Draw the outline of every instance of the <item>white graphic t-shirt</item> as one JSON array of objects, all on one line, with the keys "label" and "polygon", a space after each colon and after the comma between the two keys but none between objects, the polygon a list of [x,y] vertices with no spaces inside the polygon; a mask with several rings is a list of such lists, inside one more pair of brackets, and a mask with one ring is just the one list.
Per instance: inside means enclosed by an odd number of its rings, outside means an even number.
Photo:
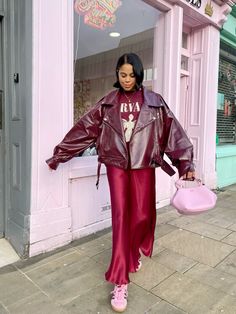
[{"label": "white graphic t-shirt", "polygon": [[125,138],[127,143],[129,142],[132,134],[140,112],[143,101],[142,91],[140,88],[138,91],[132,92],[126,92],[122,91],[120,94],[120,106],[121,118],[123,123]]}]

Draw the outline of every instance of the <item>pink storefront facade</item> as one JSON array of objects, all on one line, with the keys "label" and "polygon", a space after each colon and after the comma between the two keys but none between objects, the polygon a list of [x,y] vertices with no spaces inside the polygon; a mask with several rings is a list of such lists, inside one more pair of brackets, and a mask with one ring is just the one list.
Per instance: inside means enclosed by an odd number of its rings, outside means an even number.
[{"label": "pink storefront facade", "polygon": [[[32,73],[31,87],[32,89],[30,163],[30,175],[27,230],[22,237],[11,237],[11,229],[6,222],[6,236],[20,255],[33,256],[67,244],[76,239],[111,226],[110,203],[105,167],[102,167],[99,191],[95,187],[97,164],[96,156],[80,157],[60,166],[57,171],[49,171],[44,160],[51,156],[53,147],[58,143],[73,124],[74,100],[74,5],[73,1],[55,0],[33,0],[32,5]],[[230,11],[234,1],[179,0],[175,1],[155,0],[146,0],[144,4],[159,12],[154,26],[152,72],[152,78],[147,83],[149,87],[162,95],[182,124],[193,143],[197,175],[211,188],[216,188],[216,170],[215,143],[217,102],[219,52],[220,30]],[[156,172],[157,181],[156,190],[157,208],[167,205],[174,190],[174,183],[176,176],[171,178],[158,168]],[[78,47],[83,44],[80,40]]]}]

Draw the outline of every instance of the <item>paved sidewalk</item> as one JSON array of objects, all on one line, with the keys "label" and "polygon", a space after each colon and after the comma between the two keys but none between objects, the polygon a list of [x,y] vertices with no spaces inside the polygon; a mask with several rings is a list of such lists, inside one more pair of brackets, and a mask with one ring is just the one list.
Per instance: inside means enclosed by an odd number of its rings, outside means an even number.
[{"label": "paved sidewalk", "polygon": [[[155,247],[153,258],[143,258],[143,266],[140,272],[131,275],[132,282],[129,288],[129,299],[127,313],[138,314],[181,314],[185,313],[198,314],[211,314],[215,313],[236,314],[236,184],[218,193],[217,207],[209,212],[196,216],[181,216],[170,206],[158,210]],[[103,314],[114,313],[110,308],[110,303],[109,293],[113,287],[104,280],[104,273],[110,260],[111,248],[111,232],[103,232],[74,242],[70,245],[46,254],[0,268],[0,313],[55,314],[65,313],[90,314]]]}]

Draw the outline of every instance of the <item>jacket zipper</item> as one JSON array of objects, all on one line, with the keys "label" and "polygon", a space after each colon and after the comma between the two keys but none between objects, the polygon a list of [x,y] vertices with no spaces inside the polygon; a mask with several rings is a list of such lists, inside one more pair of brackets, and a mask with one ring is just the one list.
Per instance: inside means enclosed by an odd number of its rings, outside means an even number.
[{"label": "jacket zipper", "polygon": [[[124,142],[124,133],[122,128],[122,134],[123,136],[121,137],[123,146],[125,148],[126,158],[126,159],[128,163],[128,152],[126,142]],[[104,125],[105,124],[110,128],[117,134],[118,134],[114,127],[112,127],[107,121],[105,117],[103,120]]]},{"label": "jacket zipper", "polygon": [[131,136],[130,141],[131,143],[131,141],[133,137],[133,136],[141,131],[150,124],[155,122],[156,121],[156,117],[154,116],[153,115],[153,119],[148,123],[144,125],[137,130],[134,129],[134,131]]}]

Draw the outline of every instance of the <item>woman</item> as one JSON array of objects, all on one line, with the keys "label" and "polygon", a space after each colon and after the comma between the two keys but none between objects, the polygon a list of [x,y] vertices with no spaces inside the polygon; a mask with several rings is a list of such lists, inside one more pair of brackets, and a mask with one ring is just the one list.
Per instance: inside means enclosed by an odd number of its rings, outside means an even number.
[{"label": "woman", "polygon": [[193,147],[181,126],[160,95],[148,90],[142,86],[143,78],[143,66],[139,57],[133,53],[126,53],[119,58],[116,68],[116,76],[117,80],[114,85],[117,89],[112,91],[101,99],[88,113],[83,116],[67,134],[60,144],[55,147],[53,157],[46,161],[51,169],[56,169],[59,163],[65,162],[76,156],[92,145],[96,145],[98,156],[98,161],[106,165],[108,179],[110,191],[112,214],[112,256],[110,265],[105,275],[107,281],[116,284],[112,293],[111,305],[116,312],[123,312],[127,306],[129,272],[137,272],[141,267],[140,252],[147,256],[152,256],[156,220],[155,197],[155,167],[159,166],[171,176],[176,172],[163,158],[164,153],[169,157],[172,163],[178,170],[179,176],[190,179],[194,177],[193,154]]}]

